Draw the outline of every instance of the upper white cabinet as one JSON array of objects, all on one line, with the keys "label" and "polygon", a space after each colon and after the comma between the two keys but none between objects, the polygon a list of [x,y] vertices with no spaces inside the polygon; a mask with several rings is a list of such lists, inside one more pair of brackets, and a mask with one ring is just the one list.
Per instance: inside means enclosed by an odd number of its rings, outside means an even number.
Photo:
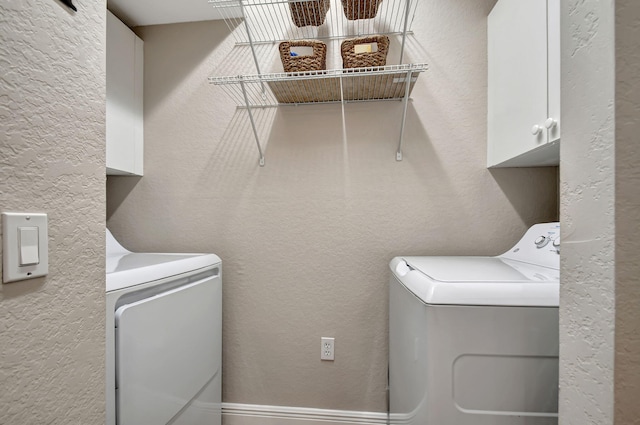
[{"label": "upper white cabinet", "polygon": [[143,42],[125,25],[111,13],[107,10],[106,73],[106,161],[108,175],[143,175]]},{"label": "upper white cabinet", "polygon": [[559,165],[560,119],[560,0],[499,0],[488,17],[488,144],[487,167],[519,167]]}]

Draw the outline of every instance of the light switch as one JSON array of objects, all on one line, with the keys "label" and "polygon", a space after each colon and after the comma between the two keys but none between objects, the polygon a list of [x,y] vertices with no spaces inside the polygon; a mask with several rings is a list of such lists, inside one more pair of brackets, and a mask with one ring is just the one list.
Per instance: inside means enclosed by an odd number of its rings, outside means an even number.
[{"label": "light switch", "polygon": [[19,264],[21,266],[34,265],[39,263],[39,248],[38,244],[39,240],[38,235],[38,227],[18,227],[18,240],[20,257]]},{"label": "light switch", "polygon": [[3,264],[2,271],[3,276],[2,281],[5,283],[44,276],[48,274],[48,238],[47,215],[42,213],[24,213],[2,212],[2,258]]}]

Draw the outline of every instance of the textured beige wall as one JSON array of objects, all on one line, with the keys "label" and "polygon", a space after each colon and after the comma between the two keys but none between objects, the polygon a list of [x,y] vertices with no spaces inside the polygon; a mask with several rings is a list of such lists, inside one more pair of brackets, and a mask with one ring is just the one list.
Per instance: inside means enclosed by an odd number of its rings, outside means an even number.
[{"label": "textured beige wall", "polygon": [[616,266],[615,399],[615,423],[621,425],[640,424],[640,405],[637,400],[640,390],[640,264],[640,197],[640,43],[640,3],[636,0],[616,0],[616,147],[616,199],[615,206],[616,214],[615,231],[616,237],[615,250]]},{"label": "textured beige wall", "polygon": [[[108,225],[125,246],[137,250],[208,251],[220,254],[224,263],[223,400],[229,402],[369,411],[386,411],[388,261],[400,254],[497,254],[509,247],[532,223],[557,219],[557,168],[487,171],[486,166],[486,18],[495,0],[436,0],[422,3],[414,24],[416,37],[409,42],[410,59],[428,62],[431,70],[421,76],[408,109],[404,162],[394,161],[402,106],[396,102],[346,105],[347,138],[343,141],[340,105],[285,107],[275,110],[255,110],[266,148],[266,167],[258,168],[255,144],[244,111],[237,109],[217,87],[207,85],[206,78],[224,61],[233,42],[224,23],[211,22],[145,27],[136,30],[145,42],[145,177],[110,177],[108,181]],[[336,362],[320,362],[320,336],[336,337]]]},{"label": "textured beige wall", "polygon": [[614,253],[615,230],[614,221],[614,125],[614,3],[595,0],[577,1],[562,1],[562,117],[563,123],[560,164],[562,245],[560,307],[560,423],[580,425],[591,424],[605,425],[613,423],[613,387],[615,306]]},{"label": "textured beige wall", "polygon": [[0,285],[0,424],[99,424],[104,422],[104,293],[105,123],[105,75],[104,62],[105,2],[76,2],[78,13],[71,13],[60,2],[50,1],[21,0],[0,2],[0,144],[0,207],[2,211],[48,212],[49,232],[49,274],[43,278]]}]

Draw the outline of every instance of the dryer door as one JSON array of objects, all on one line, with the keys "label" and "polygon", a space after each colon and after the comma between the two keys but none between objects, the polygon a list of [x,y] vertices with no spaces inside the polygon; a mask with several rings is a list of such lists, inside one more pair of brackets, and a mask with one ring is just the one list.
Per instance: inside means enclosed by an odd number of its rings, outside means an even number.
[{"label": "dryer door", "polygon": [[157,295],[119,307],[116,312],[116,349],[117,421],[118,425],[152,425],[165,424],[178,414],[219,371],[221,352],[220,326],[221,322],[221,278],[218,274]]}]

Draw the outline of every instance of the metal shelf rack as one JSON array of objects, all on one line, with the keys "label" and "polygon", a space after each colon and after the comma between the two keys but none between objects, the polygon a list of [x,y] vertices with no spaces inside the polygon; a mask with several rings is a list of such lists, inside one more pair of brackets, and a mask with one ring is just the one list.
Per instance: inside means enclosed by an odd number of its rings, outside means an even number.
[{"label": "metal shelf rack", "polygon": [[[239,27],[244,29],[233,33],[237,43],[269,43],[289,40],[312,39],[328,39],[379,34],[396,35],[410,34],[417,3],[411,0],[388,0],[380,1],[375,17],[368,19],[349,20],[345,15],[341,0],[333,0],[322,25],[297,27],[292,19],[294,13],[290,7],[291,3],[301,5],[310,4],[316,0],[208,0],[210,5],[218,10],[230,29],[234,30]],[[343,0],[354,4],[357,9],[357,0]],[[318,17],[318,23],[323,18]]]},{"label": "metal shelf rack", "polygon": [[[362,0],[332,0],[326,16],[318,26],[296,26],[293,3],[299,7],[316,0],[209,0],[210,4],[218,10],[234,36],[237,48],[251,51],[251,56],[244,61],[253,59],[255,72],[231,76],[211,76],[208,82],[219,87],[240,107],[247,109],[260,157],[260,165],[264,166],[264,158],[251,108],[320,103],[342,103],[355,102],[391,100],[404,101],[396,160],[402,160],[402,146],[408,99],[420,73],[428,69],[425,63],[403,64],[407,34],[412,34],[411,29],[418,0],[380,0],[376,16],[369,19],[348,20],[343,2],[351,2],[352,7]],[[388,35],[396,47],[386,60],[399,64],[367,68],[333,69],[292,73],[272,72],[276,66],[282,68],[275,54],[278,44],[283,41],[314,39],[325,41],[333,52],[339,51],[339,44],[342,39],[372,35]],[[333,65],[340,65],[339,58],[327,56],[328,69]],[[241,55],[233,52],[232,56],[249,56],[245,53]],[[247,68],[245,62],[237,68]]]}]

